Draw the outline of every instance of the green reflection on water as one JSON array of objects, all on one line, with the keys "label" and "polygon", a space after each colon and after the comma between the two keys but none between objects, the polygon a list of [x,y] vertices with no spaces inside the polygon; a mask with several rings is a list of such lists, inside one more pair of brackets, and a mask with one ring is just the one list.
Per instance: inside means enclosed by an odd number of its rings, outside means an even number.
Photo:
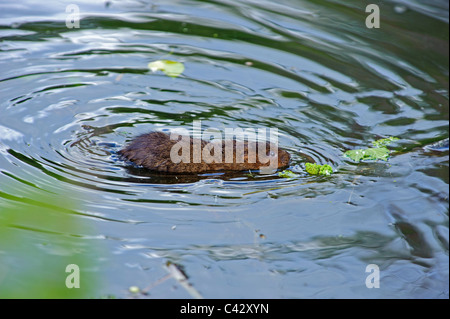
[{"label": "green reflection on water", "polygon": [[[75,209],[77,205],[70,198],[67,193],[55,194],[44,193],[28,194],[23,197],[14,196],[0,191],[0,195],[10,206],[0,207],[0,298],[91,298],[98,297],[97,293],[100,282],[97,269],[98,245],[93,245],[91,240],[84,235],[88,231],[87,226]],[[65,271],[68,265],[77,265],[78,269]],[[69,286],[79,286],[79,288],[67,288],[66,279]]]}]

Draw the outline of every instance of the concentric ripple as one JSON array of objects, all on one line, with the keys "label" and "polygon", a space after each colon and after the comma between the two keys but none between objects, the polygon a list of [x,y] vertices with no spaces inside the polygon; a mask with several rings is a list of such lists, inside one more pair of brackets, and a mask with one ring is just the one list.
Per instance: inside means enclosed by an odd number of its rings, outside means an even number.
[{"label": "concentric ripple", "polygon": [[[65,2],[20,5],[0,3],[0,109],[0,208],[19,200],[25,189],[49,191],[63,189],[83,205],[83,217],[95,223],[114,254],[127,256],[144,269],[156,269],[152,259],[185,263],[205,296],[217,296],[213,288],[201,285],[214,277],[225,286],[237,275],[246,278],[247,289],[237,284],[228,288],[226,296],[252,297],[249,287],[270,276],[273,287],[286,287],[275,295],[260,293],[265,297],[381,297],[381,293],[370,294],[359,281],[366,264],[377,262],[392,280],[388,297],[449,297],[438,283],[425,291],[431,273],[448,282],[448,213],[448,4],[442,1],[424,2],[387,1],[379,4],[382,14],[381,29],[367,29],[365,5],[362,1],[239,1],[230,0],[128,1],[72,1],[80,6],[80,28],[67,28]],[[277,173],[266,175],[250,172],[185,175],[158,174],[126,163],[116,153],[134,137],[153,130],[192,129],[193,121],[201,121],[202,129],[249,128],[276,129],[280,147],[290,152],[292,158],[289,169],[298,174],[296,178],[281,178]],[[345,150],[368,147],[373,140],[390,136],[400,137],[388,162],[354,163],[342,156]],[[148,63],[162,58],[183,63],[186,69],[178,78],[148,70]],[[303,169],[306,162],[331,165],[335,173],[328,177],[308,175]],[[332,287],[346,286],[342,296],[319,279],[325,274],[338,279]],[[444,140],[447,147],[436,151],[424,146]],[[404,264],[420,275],[398,274]],[[212,270],[212,277],[204,278],[198,264]],[[245,276],[262,265],[261,276]],[[242,268],[233,262],[244,260]],[[353,265],[347,269],[344,259]]]}]

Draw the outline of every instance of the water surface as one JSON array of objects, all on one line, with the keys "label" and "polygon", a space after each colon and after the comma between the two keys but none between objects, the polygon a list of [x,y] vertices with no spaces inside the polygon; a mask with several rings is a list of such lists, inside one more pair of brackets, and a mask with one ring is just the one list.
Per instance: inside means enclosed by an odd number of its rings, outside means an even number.
[{"label": "water surface", "polygon": [[[0,211],[27,201],[31,193],[64,191],[78,206],[75,217],[90,227],[72,233],[87,246],[102,246],[94,273],[104,280],[96,296],[130,297],[128,286],[150,287],[149,298],[191,298],[193,293],[173,278],[160,281],[168,275],[167,261],[182,267],[196,293],[206,298],[448,298],[448,161],[448,148],[436,152],[423,147],[448,137],[448,4],[444,1],[381,1],[381,28],[366,28],[365,1],[193,1],[58,1],[42,3],[29,0],[20,3],[9,1],[0,3]],[[152,130],[191,129],[194,120],[200,120],[203,128],[277,128],[279,144],[293,155],[290,168],[300,176],[292,179],[243,172],[235,175],[166,176],[127,166],[115,153],[135,136]],[[388,162],[355,163],[343,156],[345,150],[368,147],[373,140],[390,136],[400,139],[389,147],[395,151]],[[162,58],[184,63],[185,72],[177,78],[150,72],[146,64]],[[311,176],[303,171],[306,160],[331,165],[336,173],[326,177]],[[380,289],[368,289],[365,284],[368,264],[378,264],[381,274]],[[80,28],[66,28],[66,5],[73,3],[80,7]],[[35,246],[45,259],[59,252],[42,248],[39,235]],[[32,239],[43,230],[36,227],[19,233]],[[5,265],[13,269],[20,262],[14,259]]]}]

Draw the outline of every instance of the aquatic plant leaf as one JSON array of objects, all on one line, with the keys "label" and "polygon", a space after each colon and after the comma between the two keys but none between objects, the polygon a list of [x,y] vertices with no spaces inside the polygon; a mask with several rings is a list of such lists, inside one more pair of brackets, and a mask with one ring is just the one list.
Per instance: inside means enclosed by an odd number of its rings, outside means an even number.
[{"label": "aquatic plant leaf", "polygon": [[333,172],[333,170],[331,166],[327,164],[321,165],[314,163],[306,163],[305,166],[306,171],[310,174],[315,175],[331,175]]},{"label": "aquatic plant leaf", "polygon": [[359,162],[362,160],[382,160],[387,161],[391,152],[386,146],[390,144],[391,142],[400,139],[396,137],[389,137],[387,138],[380,139],[372,142],[373,148],[360,149],[345,151],[344,156],[348,157],[354,161]]},{"label": "aquatic plant leaf", "polygon": [[185,68],[183,63],[169,60],[158,60],[156,61],[150,62],[148,65],[149,69],[153,72],[160,71],[164,72],[167,75],[171,77],[176,77],[180,75],[184,70]]},{"label": "aquatic plant leaf", "polygon": [[382,147],[388,145],[393,141],[398,140],[398,138],[396,137],[387,137],[389,138],[380,139],[372,142],[372,143],[376,149],[377,148]]},{"label": "aquatic plant leaf", "polygon": [[390,153],[390,150],[385,147],[380,147],[378,148],[374,148],[360,149],[345,151],[344,156],[348,157],[354,161],[356,162],[360,162],[362,160],[382,160],[387,161],[389,157]]},{"label": "aquatic plant leaf", "polygon": [[282,172],[278,172],[278,176],[280,177],[289,178],[294,178],[298,176],[298,174],[296,174],[289,170],[283,170]]}]

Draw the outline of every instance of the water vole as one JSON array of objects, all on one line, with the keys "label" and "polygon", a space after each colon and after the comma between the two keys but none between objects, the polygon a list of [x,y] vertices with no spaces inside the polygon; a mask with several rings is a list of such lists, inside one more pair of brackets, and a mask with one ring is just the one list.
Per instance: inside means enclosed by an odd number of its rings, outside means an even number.
[{"label": "water vole", "polygon": [[[154,171],[173,173],[199,173],[219,171],[234,171],[257,170],[270,167],[274,169],[285,167],[289,165],[290,154],[280,148],[275,148],[274,145],[268,142],[252,142],[231,140],[212,143],[202,140],[195,139],[188,136],[178,136],[178,139],[172,140],[168,134],[161,132],[152,132],[150,133],[141,135],[132,140],[130,144],[119,152],[122,158],[131,161],[138,165]],[[271,151],[271,146],[278,151],[276,152]],[[263,152],[258,151],[258,147],[265,150]]]}]

